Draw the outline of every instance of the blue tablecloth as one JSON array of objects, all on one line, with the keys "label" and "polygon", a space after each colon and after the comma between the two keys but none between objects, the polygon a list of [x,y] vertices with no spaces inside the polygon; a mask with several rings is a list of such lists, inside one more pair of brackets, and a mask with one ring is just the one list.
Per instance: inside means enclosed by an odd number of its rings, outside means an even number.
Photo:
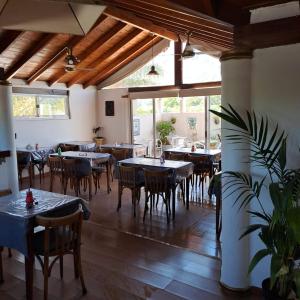
[{"label": "blue tablecloth", "polygon": [[28,255],[27,238],[27,234],[32,227],[34,226],[35,216],[40,215],[44,215],[59,216],[67,214],[78,208],[79,204],[82,206],[84,219],[89,219],[90,213],[85,201],[77,197],[48,192],[34,189],[32,189],[36,204],[31,208],[27,210],[25,201],[26,195],[26,190],[20,192],[18,197],[9,201],[5,200],[0,201],[0,245],[6,247],[15,249],[27,256]]}]

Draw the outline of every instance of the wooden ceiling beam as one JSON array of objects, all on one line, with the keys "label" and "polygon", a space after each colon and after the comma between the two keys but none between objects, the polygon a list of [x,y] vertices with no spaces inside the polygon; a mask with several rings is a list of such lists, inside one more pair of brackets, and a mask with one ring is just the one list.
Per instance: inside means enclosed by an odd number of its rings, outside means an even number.
[{"label": "wooden ceiling beam", "polygon": [[[72,48],[79,44],[86,36],[74,36],[70,38],[67,43],[65,43],[62,47],[48,62],[43,65],[37,70],[32,73],[27,80],[27,84],[30,84],[35,81],[39,79],[39,78],[45,71],[51,67],[66,55],[66,50],[65,52],[66,47]],[[90,32],[92,31],[102,24],[102,22],[107,18],[104,16],[100,16],[100,17],[95,24],[93,28]]]},{"label": "wooden ceiling beam", "polygon": [[300,16],[291,17],[264,22],[242,26],[237,28],[235,34],[235,44],[237,48],[246,48],[255,49],[271,47],[296,43],[300,43]]},{"label": "wooden ceiling beam", "polygon": [[[133,29],[128,35],[115,45],[99,56],[97,60],[92,62],[85,67],[88,68],[95,68],[95,71],[91,71],[85,72],[78,70],[74,73],[74,75],[68,83],[67,81],[67,86],[70,87],[76,83],[77,83],[83,80],[81,79],[89,78],[87,79],[88,81],[90,77],[98,75],[96,74],[98,74],[99,63],[101,65],[106,60],[113,56],[124,47],[129,43],[136,37],[142,33],[144,33],[139,29]],[[53,81],[50,81],[51,86]]]},{"label": "wooden ceiling beam", "polygon": [[17,39],[22,33],[21,31],[11,30],[6,30],[1,34],[0,41],[0,54],[1,54]]},{"label": "wooden ceiling beam", "polygon": [[[202,34],[197,32],[194,32],[192,36],[195,39],[201,42],[202,41],[206,43],[215,46],[223,48],[219,50],[228,50],[233,48],[234,43],[216,39]],[[186,30],[181,28],[169,25],[163,24],[161,25],[164,26],[169,29],[172,30],[178,34],[185,35],[186,35]]]},{"label": "wooden ceiling beam", "polygon": [[119,57],[103,70],[100,70],[100,71],[97,76],[92,78],[88,81],[86,81],[83,85],[84,89],[91,85],[98,85],[99,83],[107,78],[113,73],[117,71],[134,59],[149,49],[154,45],[160,41],[161,41],[161,37],[156,37],[152,38],[150,35],[149,37],[147,37],[136,45],[131,48],[123,54],[123,55]]},{"label": "wooden ceiling beam", "polygon": [[[168,20],[168,21],[160,19],[154,16],[152,16],[152,20],[161,26],[166,26],[171,30],[177,33],[176,29],[180,29],[181,33],[184,32],[185,36],[187,32],[192,32],[192,36],[196,35],[201,36],[214,40],[226,43],[228,43],[228,45],[233,44],[233,34],[230,38],[223,36],[219,35],[215,35],[206,31],[203,31],[197,28],[184,25],[174,22]],[[148,18],[149,16],[147,15],[143,18]]]},{"label": "wooden ceiling beam", "polygon": [[25,64],[38,52],[44,48],[56,35],[51,33],[45,33],[47,34],[43,34],[39,41],[38,41],[23,54],[20,59],[13,64],[6,72],[4,76],[5,80],[8,80],[12,78],[18,71],[22,69]]},{"label": "wooden ceiling beam", "polygon": [[[189,20],[193,22],[201,24],[210,28],[214,28],[219,30],[228,32],[232,32],[233,28],[231,24],[222,21],[207,15],[203,13],[186,7],[182,5],[177,4],[172,1],[168,0],[150,0],[146,4],[144,0],[132,0],[132,2],[138,4],[142,7],[145,5],[151,6],[154,11],[155,12],[159,11],[167,15],[171,15],[175,16],[179,19],[184,20]],[[116,0],[112,1],[121,3],[123,0]]]},{"label": "wooden ceiling beam", "polygon": [[142,6],[135,3],[130,0],[123,0],[118,4],[121,8],[134,13],[140,17],[152,20],[155,24],[155,20],[166,22],[170,22],[175,24],[179,26],[186,26],[190,32],[196,30],[208,33],[210,35],[219,36],[230,39],[232,40],[233,34],[232,32],[227,32],[221,31],[217,29],[204,26],[199,22],[195,23],[191,22],[188,20],[183,20],[177,17],[172,14],[170,15],[154,9],[146,3]]},{"label": "wooden ceiling beam", "polygon": [[[80,68],[86,67],[86,63],[85,60],[92,54],[96,51],[107,42],[113,38],[118,33],[128,25],[124,24],[126,23],[118,22],[115,26],[102,35],[89,47],[82,53],[79,55],[80,63],[75,67]],[[64,80],[62,79],[70,73],[66,73],[64,69],[62,69],[53,76],[55,77],[51,80],[51,84],[53,84],[62,80]]]},{"label": "wooden ceiling beam", "polygon": [[123,10],[113,7],[107,7],[103,13],[113,18],[124,22],[140,29],[150,32],[154,33],[154,34],[172,41],[177,41],[178,39],[177,35],[170,31],[156,25],[152,22],[138,17],[134,14],[128,12],[124,12]]}]

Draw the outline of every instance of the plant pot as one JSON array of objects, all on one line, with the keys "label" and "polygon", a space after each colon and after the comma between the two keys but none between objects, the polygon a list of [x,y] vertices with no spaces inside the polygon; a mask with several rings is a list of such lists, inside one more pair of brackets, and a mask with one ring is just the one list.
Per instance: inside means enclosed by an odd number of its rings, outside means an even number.
[{"label": "plant pot", "polygon": [[277,290],[273,287],[272,291],[271,289],[270,291],[270,278],[267,278],[263,280],[262,285],[263,296],[265,300],[285,300],[285,298],[280,297],[277,292]]},{"label": "plant pot", "polygon": [[94,142],[95,140],[96,145],[100,145],[104,144],[104,137],[94,137]]}]

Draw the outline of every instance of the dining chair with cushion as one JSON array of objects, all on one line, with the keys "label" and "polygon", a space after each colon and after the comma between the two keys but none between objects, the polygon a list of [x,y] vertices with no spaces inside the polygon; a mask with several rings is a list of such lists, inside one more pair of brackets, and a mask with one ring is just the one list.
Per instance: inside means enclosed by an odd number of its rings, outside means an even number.
[{"label": "dining chair with cushion", "polygon": [[166,207],[166,211],[167,221],[169,223],[171,209],[170,208],[170,198],[172,187],[174,183],[174,174],[173,170],[169,169],[155,170],[148,169],[144,169],[145,187],[145,207],[144,212],[143,221],[145,221],[146,214],[149,208],[148,203],[150,200],[150,217],[152,217],[152,210],[154,206],[155,200],[155,195],[157,198],[161,196]]},{"label": "dining chair with cushion", "polygon": [[68,159],[64,158],[62,161],[63,169],[63,178],[64,194],[66,194],[67,190],[68,183],[70,183],[70,188],[74,189],[76,196],[79,196],[80,192],[80,186],[83,182],[84,187],[84,191],[86,191],[88,185],[89,193],[89,200],[92,196],[92,169],[90,163],[87,159]]},{"label": "dining chair with cushion", "polygon": [[63,189],[63,185],[62,166],[62,158],[60,157],[55,157],[49,156],[48,159],[47,164],[49,168],[50,176],[50,187],[49,189],[51,193],[53,190],[53,184],[56,176],[57,177],[58,177],[60,181],[61,185],[61,190]]},{"label": "dining chair with cushion", "polygon": [[139,203],[141,189],[144,185],[144,177],[141,169],[140,169],[133,167],[126,166],[120,165],[119,168],[118,192],[118,205],[117,210],[118,212],[121,207],[121,201],[123,190],[126,188],[130,189],[132,194],[132,203],[134,210],[134,218],[136,215],[136,205],[138,201]]},{"label": "dining chair with cushion", "polygon": [[[100,147],[95,150],[96,153],[106,153],[111,154],[111,156],[108,163],[109,163],[109,170],[112,182],[113,180],[113,168],[114,160],[112,156],[112,149],[110,148],[102,148]],[[106,170],[105,171],[106,173]],[[100,186],[99,187],[100,189]]]},{"label": "dining chair with cushion", "polygon": [[211,177],[212,171],[212,162],[209,157],[204,155],[202,156],[192,154],[188,154],[188,161],[192,162],[194,166],[193,175],[194,178],[195,176],[195,181],[193,180],[194,185],[197,187],[197,182],[199,177],[199,185],[201,185],[201,192],[202,200],[203,202],[204,194],[204,183],[207,177]]},{"label": "dining chair with cushion", "polygon": [[31,158],[31,153],[29,152],[18,152],[17,150],[17,157],[18,175],[20,184],[22,185],[23,179],[22,174],[25,169],[27,169],[29,174],[30,188],[32,185],[32,177]]},{"label": "dining chair with cushion", "polygon": [[[60,263],[60,275],[63,279],[63,257],[68,254],[74,255],[74,269],[75,277],[80,279],[82,288],[82,292],[84,295],[87,291],[84,281],[81,260],[81,251],[80,253],[81,242],[82,211],[80,207],[76,212],[62,217],[52,217],[36,216],[36,226],[41,226],[45,229],[34,234],[34,253],[42,267],[44,278],[44,300],[48,299],[48,277],[50,277],[52,269],[58,259]],[[54,257],[53,261],[49,263],[49,257]]]}]

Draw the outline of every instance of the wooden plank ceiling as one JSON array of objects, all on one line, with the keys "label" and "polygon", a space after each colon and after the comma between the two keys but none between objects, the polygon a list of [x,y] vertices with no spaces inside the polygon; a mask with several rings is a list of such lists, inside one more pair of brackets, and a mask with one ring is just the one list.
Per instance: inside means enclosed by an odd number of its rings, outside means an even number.
[{"label": "wooden plank ceiling", "polygon": [[[86,87],[99,84],[114,72],[120,69],[164,38],[175,41],[186,36],[187,32],[192,32],[193,43],[197,43],[203,51],[225,51],[234,48],[234,35],[235,27],[248,25],[250,17],[249,9],[253,8],[281,3],[289,1],[261,0],[224,0],[220,1],[208,0],[197,1],[189,0],[178,0],[174,1],[164,0],[128,0],[90,1],[85,3],[96,3],[108,5],[105,12],[86,36],[75,36],[64,34],[59,34],[32,32],[27,31],[23,32],[2,30],[0,34],[0,64],[5,70],[5,79],[17,78],[25,80],[30,84],[37,80],[48,82],[50,86],[57,82],[64,83],[69,87],[77,83]],[[80,60],[76,71],[67,73],[64,69],[64,59],[66,55],[65,47],[71,47],[74,53]]]}]

